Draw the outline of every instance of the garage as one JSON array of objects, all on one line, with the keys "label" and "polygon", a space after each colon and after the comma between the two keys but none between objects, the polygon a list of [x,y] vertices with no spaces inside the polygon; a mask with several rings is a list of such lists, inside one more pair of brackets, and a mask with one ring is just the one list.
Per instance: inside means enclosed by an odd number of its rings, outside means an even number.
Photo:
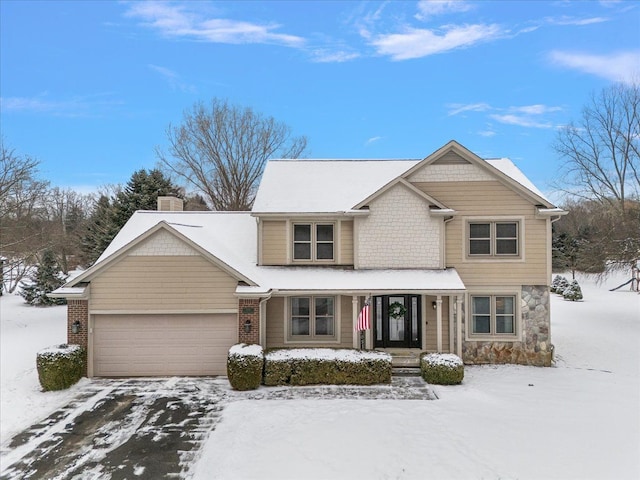
[{"label": "garage", "polygon": [[93,375],[106,377],[131,376],[214,375],[226,375],[226,361],[229,348],[238,341],[237,314],[167,315],[141,314],[115,315],[102,314],[93,316]]}]

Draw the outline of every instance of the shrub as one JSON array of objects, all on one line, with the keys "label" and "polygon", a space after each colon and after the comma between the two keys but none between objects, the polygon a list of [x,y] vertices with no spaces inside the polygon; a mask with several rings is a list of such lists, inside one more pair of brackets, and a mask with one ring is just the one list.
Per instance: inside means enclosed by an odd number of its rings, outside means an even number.
[{"label": "shrub", "polygon": [[424,353],[421,357],[421,372],[424,379],[428,384],[449,385],[460,384],[464,377],[464,366],[462,360],[456,355],[452,354],[430,353],[432,354]]},{"label": "shrub", "polygon": [[569,282],[565,277],[561,276],[560,277],[560,278],[554,292],[560,295],[563,295],[564,290],[569,286]]},{"label": "shrub", "polygon": [[68,388],[77,382],[84,374],[86,370],[86,358],[85,351],[80,345],[72,345],[62,344],[42,350],[37,354],[37,370],[40,383],[44,391],[60,390]]},{"label": "shrub", "polygon": [[268,352],[265,356],[264,384],[269,386],[280,385],[348,384],[355,385],[369,385],[383,383],[390,383],[392,370],[390,354],[379,352],[343,349],[311,349],[281,349]]},{"label": "shrub", "polygon": [[581,289],[577,280],[573,280],[567,287],[563,292],[563,296],[565,300],[578,301],[583,299],[583,295]]},{"label": "shrub", "polygon": [[227,373],[229,381],[233,389],[242,391],[257,389],[261,383],[264,363],[263,348],[259,345],[254,345],[238,344],[231,347],[228,354],[227,367]]}]

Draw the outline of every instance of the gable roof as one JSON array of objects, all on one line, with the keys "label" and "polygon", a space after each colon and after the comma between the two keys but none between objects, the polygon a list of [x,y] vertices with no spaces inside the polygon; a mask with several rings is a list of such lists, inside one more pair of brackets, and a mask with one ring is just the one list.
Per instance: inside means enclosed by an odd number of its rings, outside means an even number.
[{"label": "gable roof", "polygon": [[483,169],[507,186],[536,204],[541,204],[547,207],[554,207],[553,203],[544,196],[512,161],[506,158],[498,159],[483,159],[456,141],[452,140],[434,152],[402,174],[402,178],[408,178],[414,173],[428,165],[437,163],[441,159],[445,158],[452,153],[456,154],[467,162],[475,165]]},{"label": "gable roof", "polygon": [[451,141],[424,159],[390,160],[272,160],[267,163],[252,210],[253,215],[268,214],[316,214],[323,213],[332,214],[348,212],[361,207],[381,194],[401,179],[407,179],[419,169],[443,159],[452,152],[489,173],[493,177],[529,200],[533,203],[550,207],[554,206],[509,159],[496,159],[484,160],[455,141]]},{"label": "gable roof", "polygon": [[67,288],[92,278],[101,270],[116,261],[124,254],[160,230],[165,230],[183,241],[234,277],[250,284],[257,283],[250,277],[254,276],[257,254],[255,219],[250,216],[249,212],[234,213],[228,212],[179,212],[157,211],[136,211],[94,264],[87,270],[67,284]]},{"label": "gable roof", "polygon": [[252,210],[253,214],[268,213],[328,213],[347,212],[360,202],[378,190],[382,186],[398,177],[409,168],[416,164],[419,160],[272,160],[267,163]]}]

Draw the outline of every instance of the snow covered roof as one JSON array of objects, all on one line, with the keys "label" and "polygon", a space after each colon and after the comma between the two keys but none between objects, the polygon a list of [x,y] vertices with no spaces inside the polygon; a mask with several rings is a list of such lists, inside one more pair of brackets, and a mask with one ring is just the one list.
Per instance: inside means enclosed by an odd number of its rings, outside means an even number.
[{"label": "snow covered roof", "polygon": [[236,272],[250,279],[254,273],[257,257],[257,246],[256,219],[250,216],[250,212],[187,212],[153,211],[137,211],[124,226],[94,264],[94,265],[67,285],[72,286],[90,276],[112,258],[156,229],[164,227],[177,233]]},{"label": "snow covered roof", "polygon": [[552,206],[552,202],[546,198],[542,192],[535,186],[513,162],[507,158],[502,158],[498,159],[488,159],[485,161],[521,185],[546,201]]},{"label": "snow covered roof", "polygon": [[401,176],[406,176],[411,169],[419,168],[420,164],[436,157],[448,149],[452,149],[470,157],[501,180],[510,182],[514,188],[520,190],[535,201],[543,201],[548,207],[553,205],[509,158],[483,160],[457,143],[452,141],[433,155],[422,159],[388,160],[272,160],[267,163],[252,210],[253,214],[304,213],[316,214],[349,212],[366,199],[376,195],[382,189]]},{"label": "snow covered roof", "polygon": [[465,291],[465,286],[455,269],[437,270],[385,269],[352,270],[316,267],[272,267],[265,266],[256,268],[260,281],[260,287],[238,286],[236,293],[249,295],[266,293],[270,290],[277,292],[302,292],[325,291],[357,292],[368,293],[396,291],[411,292],[425,291],[438,292],[448,292]]},{"label": "snow covered roof", "polygon": [[349,211],[357,204],[416,164],[420,160],[272,160],[267,163],[252,210],[255,213],[325,213]]}]

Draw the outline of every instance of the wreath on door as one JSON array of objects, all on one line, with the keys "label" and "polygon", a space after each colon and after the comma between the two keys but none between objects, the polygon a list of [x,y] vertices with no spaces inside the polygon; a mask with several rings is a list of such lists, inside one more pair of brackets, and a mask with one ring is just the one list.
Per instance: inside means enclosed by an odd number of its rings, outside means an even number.
[{"label": "wreath on door", "polygon": [[407,311],[406,307],[401,303],[396,301],[390,304],[388,309],[389,311],[389,317],[396,319],[404,318]]}]

